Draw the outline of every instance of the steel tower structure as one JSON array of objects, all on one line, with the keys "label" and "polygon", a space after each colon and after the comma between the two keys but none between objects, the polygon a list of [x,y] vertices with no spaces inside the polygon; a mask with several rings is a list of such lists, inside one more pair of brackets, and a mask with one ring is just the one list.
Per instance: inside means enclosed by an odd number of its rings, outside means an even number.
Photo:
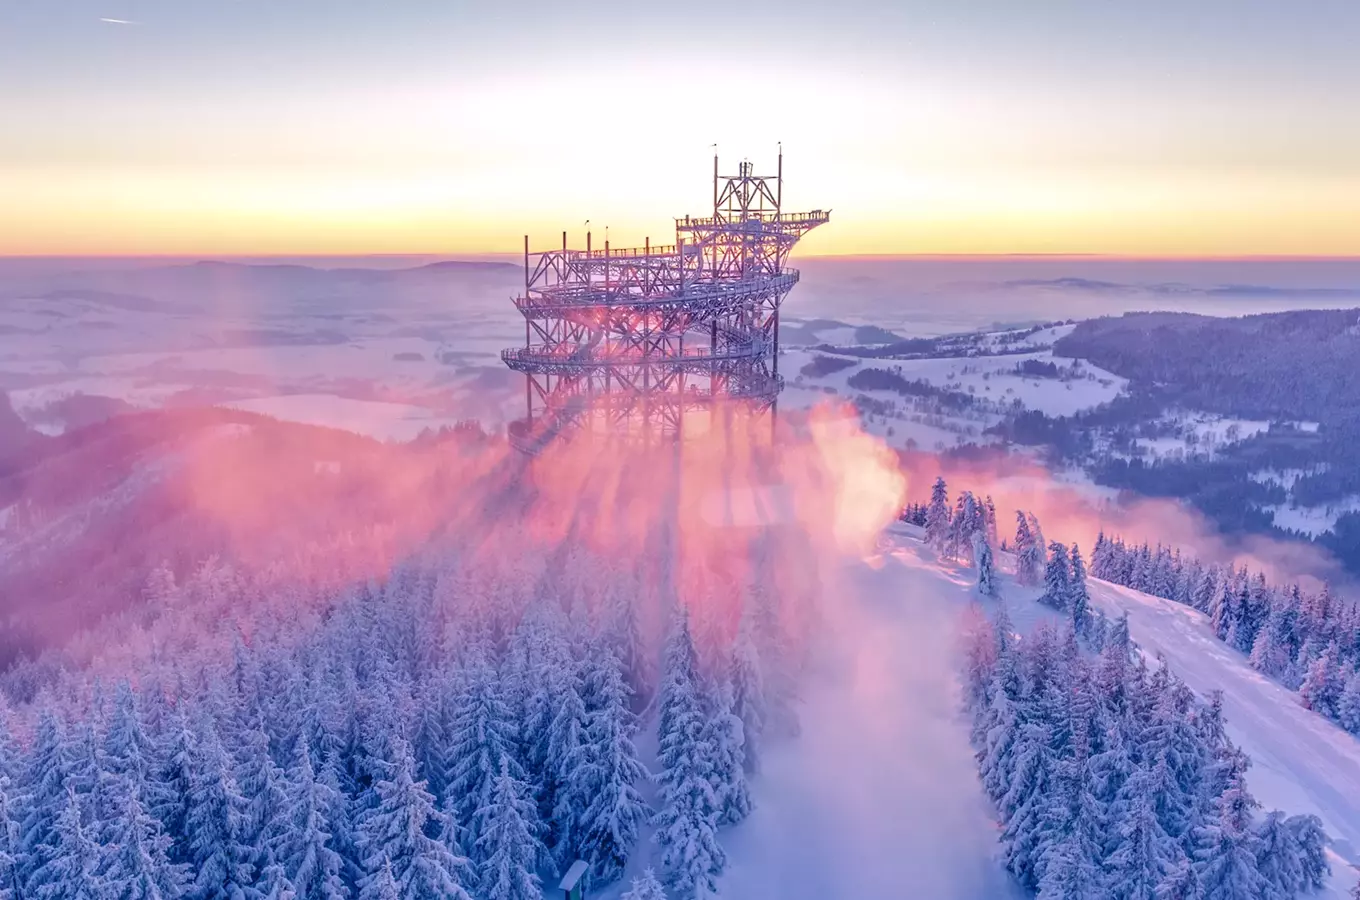
[{"label": "steel tower structure", "polygon": [[525,319],[525,346],[504,350],[501,358],[512,369],[525,375],[526,417],[510,424],[509,437],[518,449],[535,455],[558,435],[582,428],[649,439],[679,437],[689,422],[711,421],[720,409],[772,415],[783,383],[778,373],[779,307],[800,276],[786,264],[792,247],[805,233],[829,220],[829,211],[782,212],[782,150],[775,176],[756,175],[750,162],[741,162],[736,175],[721,175],[717,155],[714,159],[712,216],[676,218],[675,244],[634,248],[593,248],[587,232],[585,250],[569,249],[564,231],[561,249],[530,253],[528,235],[524,243],[525,285],[514,303]]}]

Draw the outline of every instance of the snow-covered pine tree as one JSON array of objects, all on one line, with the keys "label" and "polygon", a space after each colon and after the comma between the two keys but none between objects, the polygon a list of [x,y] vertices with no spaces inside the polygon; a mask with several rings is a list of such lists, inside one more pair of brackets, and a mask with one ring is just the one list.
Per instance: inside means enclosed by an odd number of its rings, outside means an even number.
[{"label": "snow-covered pine tree", "polygon": [[629,891],[622,895],[621,900],[666,900],[666,895],[663,887],[657,878],[653,869],[649,867],[645,869],[642,875],[633,879]]},{"label": "snow-covered pine tree", "polygon": [[1285,825],[1284,813],[1272,811],[1255,828],[1258,839],[1256,855],[1257,869],[1269,887],[1267,896],[1290,900],[1305,889],[1301,850],[1296,844],[1294,831]]},{"label": "snow-covered pine tree", "polygon": [[275,763],[269,749],[269,738],[257,724],[241,731],[242,745],[239,750],[240,761],[237,768],[237,784],[246,803],[243,842],[255,851],[251,861],[254,872],[259,873],[274,859],[275,847],[287,828],[284,819],[287,807],[286,782],[283,772]]},{"label": "snow-covered pine tree", "polygon": [[999,586],[993,554],[990,546],[980,533],[974,533],[973,555],[976,571],[976,589],[980,595],[988,597],[995,597],[999,595]]},{"label": "snow-covered pine tree", "polygon": [[[287,876],[282,865],[275,862],[265,867],[257,890],[260,900],[298,900],[298,893]],[[347,895],[337,893],[336,897],[342,897]]]},{"label": "snow-covered pine tree", "polygon": [[1323,654],[1314,661],[1299,691],[1301,704],[1305,707],[1329,718],[1335,718],[1337,714],[1337,705],[1341,697],[1344,687],[1337,661],[1338,654],[1337,645],[1332,642]]},{"label": "snow-covered pine tree", "polygon": [[925,530],[927,543],[938,552],[943,552],[948,539],[950,523],[950,509],[948,503],[947,487],[943,477],[937,477],[932,488],[931,500],[928,507]]},{"label": "snow-covered pine tree", "polygon": [[[0,769],[0,900],[20,900],[22,881],[19,865],[20,844],[18,823],[15,817],[11,795],[11,780],[7,765]],[[11,761],[7,758],[3,761],[7,764]]]},{"label": "snow-covered pine tree", "polygon": [[1327,837],[1323,829],[1321,820],[1316,815],[1305,814],[1290,816],[1283,824],[1293,835],[1293,844],[1298,849],[1303,883],[1303,891],[1317,891],[1322,889],[1331,873],[1331,869],[1326,856]]},{"label": "snow-covered pine tree", "polygon": [[395,878],[390,861],[384,860],[381,864],[377,873],[365,882],[360,896],[362,900],[406,900]]},{"label": "snow-covered pine tree", "polygon": [[51,841],[41,865],[32,872],[26,891],[37,900],[103,900],[107,896],[98,876],[98,869],[101,858],[101,848],[91,835],[83,822],[81,798],[73,786],[68,786],[62,799],[58,801]]},{"label": "snow-covered pine tree", "polygon": [[1118,824],[1114,849],[1106,863],[1112,895],[1120,900],[1157,900],[1157,889],[1176,868],[1183,857],[1179,845],[1164,831],[1154,808],[1155,797],[1150,788],[1151,773],[1140,769],[1131,776],[1124,792],[1127,799],[1122,819]]},{"label": "snow-covered pine tree", "polygon": [[1039,519],[1033,512],[1026,512],[1030,532],[1034,539],[1034,543],[1039,556],[1037,572],[1042,570],[1047,561],[1047,546]]},{"label": "snow-covered pine tree", "polygon": [[1037,583],[1043,568],[1043,563],[1034,534],[1031,530],[1029,521],[1023,511],[1017,511],[1017,526],[1014,547],[1017,580],[1023,585],[1033,585]]},{"label": "snow-covered pine tree", "polygon": [[984,505],[985,525],[985,534],[988,545],[995,550],[1000,547],[998,534],[997,513],[992,497],[988,495],[985,499]]},{"label": "snow-covered pine tree", "polygon": [[741,719],[732,712],[731,687],[725,683],[719,683],[713,687],[709,701],[711,712],[704,724],[702,739],[712,750],[712,780],[718,808],[718,820],[720,824],[737,824],[751,813],[752,803],[744,765],[744,737]]},{"label": "snow-covered pine tree", "polygon": [[545,766],[550,786],[549,795],[552,799],[550,838],[552,849],[559,867],[565,868],[579,857],[583,840],[581,819],[593,796],[587,766],[590,750],[586,738],[587,712],[580,691],[582,680],[574,665],[561,676],[558,705],[550,726]]},{"label": "snow-covered pine tree", "polygon": [[479,812],[486,824],[476,849],[481,861],[478,896],[484,900],[539,900],[542,896],[541,882],[536,873],[538,861],[545,853],[536,835],[537,814],[526,785],[511,774],[508,758],[503,758],[488,807]]},{"label": "snow-covered pine tree", "polygon": [[187,856],[193,875],[193,883],[187,894],[192,900],[238,900],[248,896],[254,880],[254,871],[251,862],[255,850],[244,841],[248,829],[246,800],[241,796],[227,757],[212,723],[204,714],[197,723],[198,743],[193,749],[190,761],[188,805],[184,825],[183,839],[187,845]]},{"label": "snow-covered pine tree", "polygon": [[50,708],[44,708],[41,712],[23,776],[16,807],[22,811],[20,818],[20,871],[32,891],[31,876],[45,864],[56,841],[57,818],[66,803],[67,756],[64,737],[60,723]]},{"label": "snow-covered pine tree", "polygon": [[748,603],[743,612],[733,647],[729,673],[734,695],[733,710],[742,721],[745,744],[745,765],[749,774],[758,771],[760,744],[764,731],[767,714],[767,704],[760,652],[753,634],[754,620]]},{"label": "snow-covered pine tree", "polygon": [[1068,611],[1070,607],[1070,589],[1071,575],[1066,546],[1055,541],[1051,546],[1044,574],[1044,592],[1039,599],[1047,605],[1062,611]]},{"label": "snow-covered pine tree", "polygon": [[1196,859],[1204,900],[1258,900],[1266,894],[1267,885],[1257,868],[1256,855],[1259,841],[1249,822],[1249,798],[1239,778],[1234,777],[1227,788],[1216,800],[1214,819],[1202,828]]},{"label": "snow-covered pine tree", "polygon": [[621,664],[609,649],[605,649],[597,663],[597,708],[590,713],[587,723],[587,774],[592,799],[580,817],[582,857],[591,864],[594,883],[609,883],[619,877],[649,811],[636,786],[648,776],[637,755],[633,739],[637,729],[636,720],[629,706],[628,688],[622,677]]},{"label": "snow-covered pine tree", "polygon": [[1092,620],[1090,610],[1086,568],[1078,545],[1074,542],[1070,549],[1070,578],[1068,591],[1070,620],[1074,632],[1085,639],[1089,637]]},{"label": "snow-covered pine tree", "polygon": [[662,686],[659,720],[658,780],[661,806],[655,817],[655,839],[662,849],[662,864],[673,890],[683,900],[716,891],[716,878],[724,868],[727,860],[717,841],[718,801],[712,785],[713,751],[703,740],[704,717],[698,695],[694,667],[694,653],[687,617],[682,607],[678,610],[667,647],[665,679]]},{"label": "snow-covered pine tree", "polygon": [[480,838],[483,823],[477,812],[488,806],[499,772],[500,758],[510,759],[511,775],[519,778],[521,774],[515,762],[515,725],[494,670],[484,656],[485,651],[478,651],[464,673],[462,686],[450,728],[450,743],[447,749],[446,783],[448,794],[456,800],[459,820],[465,827],[464,845],[472,849]]},{"label": "snow-covered pine tree", "polygon": [[424,783],[414,781],[414,759],[409,745],[399,734],[391,740],[392,770],[390,777],[374,783],[377,805],[364,811],[357,825],[357,838],[369,876],[364,883],[364,896],[371,896],[381,883],[383,868],[389,864],[402,898],[440,897],[452,900],[468,900],[469,895],[457,878],[464,861],[454,857],[446,846],[426,833],[432,821],[437,820],[433,797],[426,791]]},{"label": "snow-covered pine tree", "polygon": [[342,800],[334,789],[315,776],[306,742],[298,742],[286,794],[282,833],[275,854],[291,889],[295,891],[298,900],[342,900],[349,895],[341,875],[345,864],[334,847],[326,820],[328,815]]},{"label": "snow-covered pine tree", "polygon": [[169,850],[173,840],[161,830],[160,823],[146,812],[133,780],[135,773],[114,777],[117,785],[114,791],[116,815],[108,830],[109,840],[98,875],[99,881],[111,896],[126,900],[176,900],[184,895],[189,879],[186,868],[170,861]]}]

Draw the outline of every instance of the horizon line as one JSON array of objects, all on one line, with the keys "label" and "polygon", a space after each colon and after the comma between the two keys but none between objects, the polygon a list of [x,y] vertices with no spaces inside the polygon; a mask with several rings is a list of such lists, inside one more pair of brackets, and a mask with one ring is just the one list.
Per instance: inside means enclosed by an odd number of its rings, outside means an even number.
[{"label": "horizon line", "polygon": [[[859,253],[837,253],[793,254],[794,259],[852,261],[1049,260],[1154,262],[1360,262],[1360,254],[1157,254],[1055,251],[1049,252]],[[0,260],[196,260],[200,261],[258,259],[390,259],[433,258],[445,261],[483,261],[491,259],[519,260],[523,253],[511,251],[471,251],[456,253],[433,251],[403,251],[399,252],[264,252],[203,253],[199,252],[134,253],[0,253]]]}]

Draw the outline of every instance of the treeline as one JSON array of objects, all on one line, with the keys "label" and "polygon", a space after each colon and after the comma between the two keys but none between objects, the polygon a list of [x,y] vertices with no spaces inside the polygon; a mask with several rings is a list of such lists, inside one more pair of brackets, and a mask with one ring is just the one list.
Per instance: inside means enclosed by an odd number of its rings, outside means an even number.
[{"label": "treeline", "polygon": [[1207,615],[1217,638],[1250,657],[1251,666],[1299,693],[1302,704],[1335,721],[1351,732],[1360,735],[1360,605],[1333,597],[1326,584],[1317,592],[1303,590],[1299,584],[1271,585],[1261,572],[1205,564],[1164,547],[1128,546],[1120,539],[1099,535],[1092,561],[1093,576],[1194,608]]},{"label": "treeline", "polygon": [[918,397],[934,400],[941,409],[962,410],[974,406],[974,398],[966,393],[939,388],[923,380],[908,380],[898,372],[876,368],[864,368],[851,375],[847,381],[849,387],[860,391],[877,390],[894,392],[905,397]]},{"label": "treeline", "polygon": [[[517,607],[507,584],[483,582],[448,564],[443,569],[398,568],[384,586],[363,588],[332,607],[315,630],[286,619],[260,622],[227,665],[146,673],[137,689],[121,683],[111,699],[103,694],[46,696],[13,719],[24,740],[0,727],[0,896],[8,900],[266,900],[419,899],[540,900],[540,877],[585,859],[595,886],[619,878],[646,823],[654,824],[663,875],[676,898],[706,894],[725,867],[719,829],[744,818],[752,807],[747,782],[763,738],[786,720],[790,686],[779,616],[767,594],[739,594],[692,622],[683,608],[674,613],[659,673],[641,633],[635,593],[597,572],[598,593],[566,603],[570,588],[541,593]],[[639,790],[648,777],[635,745],[641,710],[657,710],[657,803],[650,807]],[[645,876],[633,892],[639,897],[659,896],[658,882]]]},{"label": "treeline", "polygon": [[1125,620],[1115,623],[1096,658],[1084,654],[1071,627],[1063,636],[1043,625],[1021,642],[1014,638],[1003,607],[991,628],[975,629],[967,646],[966,699],[973,718],[972,736],[981,780],[1000,817],[1004,864],[1017,880],[1043,898],[1164,898],[1168,900],[1285,900],[1322,887],[1329,872],[1321,823],[1315,816],[1287,816],[1275,810],[1261,817],[1244,778],[1250,760],[1226,738],[1221,695],[1203,704],[1162,662],[1152,671],[1132,653]]}]

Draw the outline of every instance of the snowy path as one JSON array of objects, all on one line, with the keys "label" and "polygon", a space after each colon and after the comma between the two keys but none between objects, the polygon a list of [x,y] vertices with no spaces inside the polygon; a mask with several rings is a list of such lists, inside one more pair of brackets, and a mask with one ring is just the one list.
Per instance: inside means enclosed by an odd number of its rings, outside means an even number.
[{"label": "snowy path", "polygon": [[1342,871],[1346,865],[1360,865],[1360,741],[1299,705],[1296,695],[1251,669],[1245,657],[1214,638],[1205,616],[1190,608],[1118,586],[1091,581],[1092,599],[1109,613],[1129,612],[1131,637],[1149,654],[1164,653],[1173,669],[1196,691],[1223,690],[1229,735],[1254,759],[1247,778],[1252,791],[1267,809],[1279,808],[1291,813],[1318,814],[1333,841],[1335,881],[1349,887],[1356,875]]},{"label": "snowy path", "polygon": [[967,595],[937,571],[912,565],[910,554],[896,553],[893,557],[853,566],[837,603],[837,630],[844,648],[807,679],[801,736],[770,749],[755,788],[758,808],[747,822],[723,836],[732,863],[719,886],[723,897],[779,897],[788,900],[823,900],[828,897],[920,896],[940,900],[997,900],[1023,896],[996,862],[996,832],[977,781],[958,698],[955,632]]}]

